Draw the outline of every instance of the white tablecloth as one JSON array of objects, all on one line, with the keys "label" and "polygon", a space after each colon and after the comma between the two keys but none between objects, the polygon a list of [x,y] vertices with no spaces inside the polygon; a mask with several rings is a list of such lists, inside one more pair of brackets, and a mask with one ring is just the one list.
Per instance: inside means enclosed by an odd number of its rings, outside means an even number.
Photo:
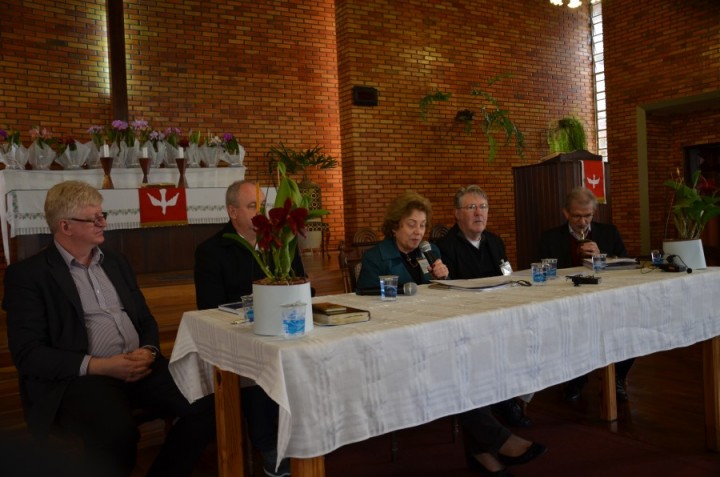
[{"label": "white tablecloth", "polygon": [[254,335],[250,324],[232,325],[235,315],[216,310],[186,312],[181,320],[169,367],[182,392],[193,401],[213,391],[212,366],[254,379],[280,406],[278,455],[304,458],[324,455],[340,446],[545,388],[621,360],[688,345],[720,335],[720,268],[691,273],[673,274],[656,271],[645,274],[638,270],[604,272],[601,284],[576,287],[562,277],[543,286],[505,288],[486,292],[431,289],[423,285],[415,296],[400,296],[396,303],[381,302],[378,297],[344,295],[315,297],[315,301],[328,301],[371,310],[370,322],[334,327],[317,327],[310,335],[296,341]]}]

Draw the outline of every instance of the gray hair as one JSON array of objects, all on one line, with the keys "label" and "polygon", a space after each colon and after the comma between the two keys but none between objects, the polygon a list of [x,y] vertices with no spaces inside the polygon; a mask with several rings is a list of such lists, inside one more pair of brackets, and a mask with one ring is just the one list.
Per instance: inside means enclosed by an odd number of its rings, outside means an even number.
[{"label": "gray hair", "polygon": [[568,192],[565,199],[565,210],[569,211],[572,204],[576,204],[581,207],[592,205],[593,209],[597,209],[597,199],[591,190],[581,186],[575,188]]},{"label": "gray hair", "polygon": [[251,181],[247,180],[239,180],[234,182],[227,188],[225,198],[225,206],[231,205],[237,208],[237,197],[239,189],[245,184],[255,184]]},{"label": "gray hair", "polygon": [[462,205],[462,199],[465,195],[470,194],[478,195],[488,201],[488,197],[486,193],[483,189],[476,185],[470,185],[464,188],[460,188],[456,193],[454,199],[454,207],[459,209]]}]

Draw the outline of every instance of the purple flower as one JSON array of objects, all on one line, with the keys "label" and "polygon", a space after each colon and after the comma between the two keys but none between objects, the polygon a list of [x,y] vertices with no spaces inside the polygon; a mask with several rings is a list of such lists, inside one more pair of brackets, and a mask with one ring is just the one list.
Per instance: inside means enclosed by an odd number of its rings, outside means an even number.
[{"label": "purple flower", "polygon": [[126,130],[128,127],[128,123],[124,121],[120,120],[114,120],[112,123],[112,127],[115,129],[122,131]]},{"label": "purple flower", "polygon": [[8,139],[7,138],[7,132],[5,130],[1,129],[0,130],[0,137],[4,140]]},{"label": "purple flower", "polygon": [[223,137],[223,141],[226,142],[228,142],[234,139],[233,134],[229,133],[224,133]]},{"label": "purple flower", "polygon": [[152,131],[149,135],[149,139],[153,141],[158,141],[164,139],[164,134],[158,131]]}]

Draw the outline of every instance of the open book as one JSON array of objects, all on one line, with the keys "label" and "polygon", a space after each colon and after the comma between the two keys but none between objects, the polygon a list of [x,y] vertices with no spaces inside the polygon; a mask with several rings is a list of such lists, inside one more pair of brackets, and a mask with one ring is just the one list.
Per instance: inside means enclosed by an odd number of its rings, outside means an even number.
[{"label": "open book", "polygon": [[347,306],[326,302],[321,302],[312,304],[313,314],[313,322],[320,325],[327,325],[331,326],[370,321],[370,312],[367,310],[359,309]]}]

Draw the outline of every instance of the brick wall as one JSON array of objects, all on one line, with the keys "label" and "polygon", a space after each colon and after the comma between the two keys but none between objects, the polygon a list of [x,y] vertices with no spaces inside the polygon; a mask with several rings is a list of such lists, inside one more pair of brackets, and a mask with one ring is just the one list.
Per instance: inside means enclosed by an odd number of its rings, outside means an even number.
[{"label": "brick wall", "polygon": [[[638,205],[640,199],[638,171],[636,107],[667,101],[681,101],[685,98],[720,91],[720,11],[716,0],[690,0],[685,2],[640,0],[633,2],[605,1],[603,5],[608,121],[608,157],[611,167],[613,190],[613,216],[622,233],[631,254],[641,253]],[[650,239],[652,248],[661,247],[669,197],[663,183],[678,166],[682,169],[682,146],[720,142],[720,115],[717,102],[687,112],[669,111],[649,115],[647,141],[649,164]]]},{"label": "brick wall", "polygon": [[[296,148],[319,145],[342,161],[341,168],[310,176],[323,187],[325,206],[330,209],[333,242],[365,225],[378,230],[386,204],[398,191],[413,188],[428,196],[435,205],[435,222],[452,223],[450,199],[456,187],[476,182],[488,190],[492,207],[489,228],[501,234],[513,259],[515,247],[512,166],[537,162],[546,153],[545,130],[551,121],[569,113],[581,117],[588,127],[591,151],[594,143],[588,12],[554,7],[545,2],[356,1],[178,1],[161,2],[125,1],[129,108],[131,119],[143,117],[157,127],[201,128],[215,133],[234,132],[247,151],[248,176],[266,181],[264,155],[271,145],[281,142]],[[614,214],[632,252],[639,253],[637,160],[635,130],[635,107],[639,104],[718,90],[718,28],[716,1],[664,2],[604,2],[609,140]],[[24,2],[8,0],[0,23],[0,126],[20,129],[27,143],[29,127],[38,123],[64,134],[85,138],[88,125],[112,121],[107,78],[104,2],[51,1]],[[487,141],[482,134],[465,135],[453,118],[458,109],[479,109],[480,102],[468,94],[472,87],[504,72],[513,74],[488,89],[526,135],[527,149],[524,161],[509,147],[501,148],[495,163],[487,163]],[[357,84],[377,87],[381,104],[372,108],[351,106],[351,88]],[[433,107],[427,121],[420,120],[418,100],[437,89],[455,93],[451,101]],[[706,123],[684,136],[699,136]],[[673,128],[690,121],[677,118]],[[674,129],[676,142],[686,140]]]},{"label": "brick wall", "polygon": [[[513,261],[515,254],[515,225],[512,167],[536,162],[548,152],[544,133],[551,121],[572,113],[586,121],[590,144],[594,144],[589,18],[587,11],[553,7],[547,2],[429,2],[422,0],[398,2],[369,0],[337,2],[341,124],[347,229],[348,237],[359,227],[380,228],[386,204],[401,191],[414,188],[434,202],[435,223],[453,224],[451,199],[459,186],[477,183],[487,190],[491,206],[488,228],[502,235]],[[477,130],[468,136],[454,119],[456,111],[467,108],[477,111],[483,103],[469,94],[475,83],[484,88],[492,77],[505,73],[513,74],[485,90],[492,94],[526,135],[525,160],[519,158],[512,147],[501,147],[494,163],[488,163],[488,140]],[[370,108],[351,105],[351,88],[356,85],[372,86],[379,90],[379,106]],[[435,105],[425,122],[420,119],[419,100],[438,89],[454,94],[449,102]]]}]

